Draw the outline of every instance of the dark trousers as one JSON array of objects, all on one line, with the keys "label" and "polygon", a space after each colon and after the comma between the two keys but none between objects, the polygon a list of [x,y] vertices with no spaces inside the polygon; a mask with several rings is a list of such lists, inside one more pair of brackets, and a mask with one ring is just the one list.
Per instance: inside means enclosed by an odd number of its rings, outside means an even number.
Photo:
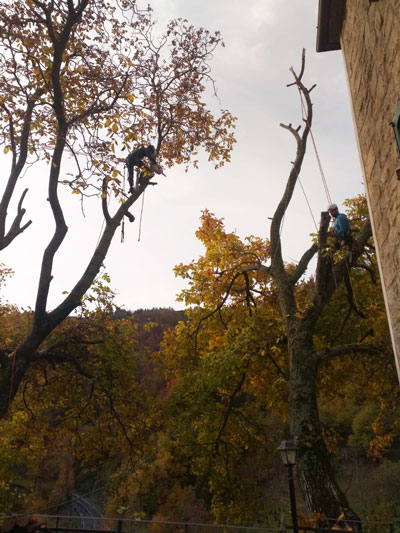
[{"label": "dark trousers", "polygon": [[140,168],[143,164],[143,161],[134,157],[133,158],[131,153],[126,159],[126,164],[128,171],[128,182],[131,188],[133,188],[133,179],[134,167],[136,166]]},{"label": "dark trousers", "polygon": [[334,248],[338,251],[341,247],[346,245],[349,246],[349,249],[352,249],[354,241],[353,238],[349,232],[348,232],[342,236],[336,236],[334,242]]}]

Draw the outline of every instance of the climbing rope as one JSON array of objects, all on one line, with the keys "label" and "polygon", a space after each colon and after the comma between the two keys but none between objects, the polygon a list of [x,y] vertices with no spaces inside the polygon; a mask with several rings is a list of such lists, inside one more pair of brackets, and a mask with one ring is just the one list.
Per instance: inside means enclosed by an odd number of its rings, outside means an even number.
[{"label": "climbing rope", "polygon": [[316,230],[317,233],[318,231],[318,227],[309,202],[307,195],[300,179],[300,177],[296,169],[297,178],[297,182],[298,181],[300,185],[307,204]]},{"label": "climbing rope", "polygon": [[[318,227],[314,216],[307,196],[304,188],[300,179],[299,173],[298,172],[294,165],[293,167],[297,176],[297,178],[296,178],[300,185],[307,204],[312,218],[315,226],[316,232],[318,232]],[[283,217],[282,218],[279,232],[279,236],[281,239],[281,234],[282,234],[285,217],[286,212],[288,203],[288,199],[286,198],[285,208]],[[272,263],[275,260],[278,249],[278,247],[276,247],[274,255],[271,259]]]},{"label": "climbing rope", "polygon": [[306,109],[302,93],[300,89],[298,89],[299,91],[300,98],[302,110],[302,119],[306,122],[309,129],[312,142],[320,172],[327,199],[328,203],[329,204],[333,203],[332,202],[328,187],[327,182],[323,168],[321,162],[317,148],[312,130],[311,125],[308,120],[307,115]]}]

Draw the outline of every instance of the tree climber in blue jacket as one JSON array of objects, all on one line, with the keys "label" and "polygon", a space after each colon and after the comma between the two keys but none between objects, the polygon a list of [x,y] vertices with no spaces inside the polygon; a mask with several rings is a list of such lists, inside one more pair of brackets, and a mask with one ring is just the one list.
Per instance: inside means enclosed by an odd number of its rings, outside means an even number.
[{"label": "tree climber in blue jacket", "polygon": [[353,239],[351,235],[350,224],[348,219],[346,215],[342,213],[339,213],[338,208],[336,204],[330,204],[327,209],[330,215],[334,222],[334,227],[333,231],[328,232],[328,236],[329,235],[334,237],[334,246],[336,250],[340,249],[342,245],[348,245],[351,249],[353,244]]},{"label": "tree climber in blue jacket", "polygon": [[[334,246],[335,250],[339,250],[343,245],[348,245],[349,251],[348,256],[350,264],[352,260],[353,251],[359,249],[358,242],[351,235],[351,230],[349,221],[346,215],[342,213],[339,213],[338,208],[336,204],[330,204],[327,209],[334,222],[333,230],[328,232],[328,235],[334,237]],[[344,276],[344,280],[347,291],[349,303],[351,307],[360,317],[365,318],[364,315],[358,307],[354,299],[353,289],[351,284],[349,268],[347,268]]]}]

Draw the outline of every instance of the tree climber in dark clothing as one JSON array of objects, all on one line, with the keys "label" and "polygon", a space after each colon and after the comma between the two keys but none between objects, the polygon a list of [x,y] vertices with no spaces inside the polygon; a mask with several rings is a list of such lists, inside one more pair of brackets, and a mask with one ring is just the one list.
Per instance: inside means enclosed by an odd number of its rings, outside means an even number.
[{"label": "tree climber in dark clothing", "polygon": [[138,181],[140,181],[140,170],[142,166],[147,166],[143,159],[148,158],[151,164],[150,167],[158,167],[156,159],[157,154],[154,145],[150,145],[146,147],[141,147],[133,151],[127,156],[126,161],[126,165],[128,169],[128,181],[130,188],[130,192],[134,192],[134,185],[133,181],[134,175],[134,167],[138,167]]}]

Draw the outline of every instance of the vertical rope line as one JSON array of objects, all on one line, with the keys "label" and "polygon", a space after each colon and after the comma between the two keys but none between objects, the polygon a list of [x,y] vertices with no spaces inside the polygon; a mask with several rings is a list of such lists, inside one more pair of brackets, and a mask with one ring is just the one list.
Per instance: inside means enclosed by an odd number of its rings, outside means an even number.
[{"label": "vertical rope line", "polygon": [[316,231],[318,232],[318,227],[314,216],[309,202],[303,186],[299,176],[298,175],[298,180],[302,190],[312,218],[313,220]]},{"label": "vertical rope line", "polygon": [[311,126],[308,120],[302,93],[299,88],[299,93],[301,102],[302,112],[302,117],[306,122],[309,129],[317,161],[321,175],[322,180],[326,195],[328,201],[328,205],[332,203],[326,179],[321,162],[317,148]]}]

